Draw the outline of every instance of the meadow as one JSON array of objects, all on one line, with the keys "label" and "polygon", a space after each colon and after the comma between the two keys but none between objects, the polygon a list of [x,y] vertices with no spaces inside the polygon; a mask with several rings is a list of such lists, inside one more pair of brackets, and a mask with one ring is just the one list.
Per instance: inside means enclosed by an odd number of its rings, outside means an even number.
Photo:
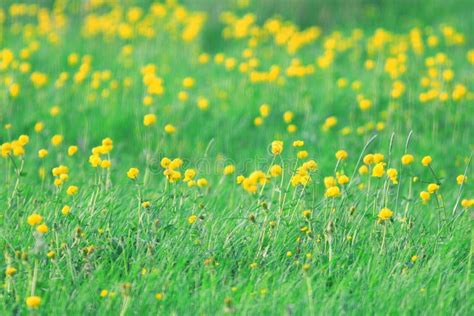
[{"label": "meadow", "polygon": [[27,1],[0,1],[0,219],[0,315],[402,315],[474,315],[474,297],[472,280],[474,181],[472,164],[474,97],[473,2],[459,1],[184,0],[146,1],[91,0],[85,1],[49,0]]}]

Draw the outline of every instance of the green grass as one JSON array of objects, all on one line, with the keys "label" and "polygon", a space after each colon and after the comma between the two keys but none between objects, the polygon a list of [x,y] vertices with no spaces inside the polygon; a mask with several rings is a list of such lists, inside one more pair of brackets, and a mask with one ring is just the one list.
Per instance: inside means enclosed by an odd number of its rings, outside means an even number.
[{"label": "green grass", "polygon": [[[0,145],[29,134],[25,155],[0,157],[0,270],[0,315],[145,315],[149,314],[206,315],[233,313],[240,315],[373,314],[450,314],[469,315],[473,313],[472,268],[473,239],[472,210],[460,204],[463,199],[473,199],[472,143],[473,67],[467,56],[472,49],[472,4],[468,1],[293,1],[250,1],[250,7],[238,7],[237,1],[182,1],[191,12],[204,11],[208,17],[198,36],[187,44],[180,39],[182,25],[169,15],[156,25],[154,37],[136,36],[132,38],[85,36],[81,31],[87,15],[108,13],[106,5],[91,11],[72,2],[65,7],[66,26],[40,33],[37,17],[12,17],[7,13],[12,1],[1,2],[5,18],[0,13],[0,48],[12,51],[15,59],[2,68],[7,52],[0,50]],[[255,14],[258,27],[274,15],[303,29],[317,24],[322,30],[321,36],[292,55],[264,35],[253,52],[260,63],[256,70],[265,71],[275,64],[281,67],[280,81],[254,84],[238,68],[249,39],[226,39],[222,35],[225,26],[219,17],[228,9],[240,17],[249,12]],[[442,90],[450,93],[447,101],[420,102],[419,95],[427,90],[419,82],[427,74],[426,59],[443,52],[450,60],[443,66],[455,72],[452,81],[437,78]],[[163,157],[183,159],[182,173],[192,167],[210,183],[206,187],[188,187],[185,182],[168,183],[159,164]],[[315,60],[325,52],[324,42],[339,31],[346,40],[356,28],[363,32],[362,39],[346,51],[337,51],[334,62],[325,70]],[[383,152],[387,168],[398,169],[398,183],[357,173],[365,154]],[[271,179],[253,195],[236,183],[236,176],[269,169],[274,163],[283,166],[283,175]],[[149,108],[143,105],[146,90],[140,69],[150,63],[157,65],[157,75],[163,79],[165,91]],[[110,169],[93,168],[88,161],[92,149],[108,136],[113,140]],[[406,44],[406,73],[392,79],[383,68],[388,57],[394,57],[401,44]],[[307,186],[288,185],[298,166],[312,158],[319,164]],[[340,186],[342,194],[338,199],[325,197],[324,179],[338,172],[350,176],[350,183]],[[90,73],[82,83],[71,80],[82,64],[68,65],[69,54],[91,55]],[[380,27],[393,34],[386,48],[372,55],[368,51],[369,40]],[[315,67],[315,72],[298,79],[284,73],[294,57]],[[462,45],[448,45],[442,36],[442,27],[447,23],[466,37]],[[58,189],[50,170],[59,165],[69,166],[69,179]],[[408,35],[415,26],[422,32],[424,51],[416,55]],[[41,214],[49,232],[41,235],[26,220],[33,213]],[[237,59],[236,69],[228,70],[212,60],[218,52]],[[197,80],[186,102],[178,100],[184,78],[190,76]],[[125,10],[139,4],[148,16],[149,1],[110,1]],[[35,71],[48,74],[47,85],[35,89],[29,77]],[[293,140],[303,139],[310,158],[297,160]],[[261,126],[253,124],[262,103],[270,104],[270,113]],[[418,195],[432,182],[441,187],[425,204]],[[389,96],[394,80],[403,81],[406,90],[398,100]],[[112,78],[101,81],[98,89],[91,86],[93,73],[110,70]],[[284,112],[293,111],[297,132],[289,133],[282,117]],[[283,154],[274,157],[269,149],[273,140],[284,141]],[[358,93],[371,100],[374,106],[365,112],[358,108]],[[33,295],[42,297],[38,309],[29,309],[24,300]],[[468,91],[459,101],[452,98],[452,90],[461,83]],[[24,60],[19,53],[36,41],[40,48]],[[388,221],[378,221],[379,211],[386,206],[394,212]],[[199,95],[209,99],[208,111],[201,111],[195,104]],[[157,115],[156,125],[143,126],[143,116],[151,112]],[[337,125],[326,132],[322,127],[328,117],[337,116]],[[131,166],[141,169],[137,181],[128,179],[126,174]],[[433,48],[426,45],[429,34],[436,34],[441,42]],[[60,89],[54,84],[62,71],[70,77]],[[338,161],[334,154],[342,148],[350,154],[347,160]],[[416,158],[408,167],[399,161],[408,152]],[[64,142],[56,147],[51,144],[52,135],[63,134]],[[14,97],[8,93],[13,82],[21,86],[20,94]],[[235,164],[235,174],[223,176],[223,170],[227,164]],[[73,196],[66,195],[68,185],[78,185],[79,193]],[[434,158],[430,168],[419,163],[426,154]],[[211,53],[209,63],[198,64],[200,53]],[[168,122],[178,129],[171,136],[162,129]],[[78,145],[79,152],[71,157],[66,154],[69,145]],[[32,69],[25,73],[18,71],[20,62],[28,62]],[[38,1],[49,13],[55,6],[52,1]],[[44,122],[45,129],[37,134],[33,128],[38,121]],[[458,175],[467,175],[467,182],[460,186],[455,182]],[[377,64],[372,71],[363,67],[368,58]],[[349,87],[339,89],[337,80],[346,77]],[[127,58],[121,52],[126,44],[134,48]],[[62,110],[58,116],[50,116],[50,109],[56,105]],[[358,79],[363,87],[357,92],[349,86]],[[56,45],[47,39],[52,32],[61,40]],[[42,147],[50,152],[43,160],[37,157]],[[72,206],[69,215],[60,213],[64,205]],[[6,275],[8,266],[17,269],[15,275]],[[192,215],[199,216],[194,224],[187,222]],[[383,122],[383,129],[366,128]],[[145,201],[152,203],[149,209],[139,206]],[[312,216],[304,217],[303,210],[312,210]],[[343,127],[351,129],[351,134],[342,134]],[[133,81],[129,88],[123,83],[126,79]],[[116,79],[117,89],[109,88]]]}]

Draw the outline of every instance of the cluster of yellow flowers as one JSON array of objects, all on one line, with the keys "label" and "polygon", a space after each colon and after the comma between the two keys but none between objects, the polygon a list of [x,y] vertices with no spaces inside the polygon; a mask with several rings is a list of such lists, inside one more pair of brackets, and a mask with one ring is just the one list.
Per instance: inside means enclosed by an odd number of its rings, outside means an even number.
[{"label": "cluster of yellow flowers", "polygon": [[[96,168],[100,166],[103,169],[108,169],[111,167],[110,152],[112,151],[113,147],[113,143],[112,139],[108,138],[106,138],[102,140],[102,144],[99,146],[97,146],[92,149],[92,153],[89,157],[89,162],[92,167]],[[102,156],[106,156],[105,160]]]},{"label": "cluster of yellow flowers", "polygon": [[69,179],[69,169],[68,167],[63,165],[59,165],[59,166],[52,169],[52,174],[55,178],[54,181],[54,185],[58,187],[60,186]]},{"label": "cluster of yellow flowers", "polygon": [[259,187],[257,186],[261,185],[265,185],[267,182],[267,178],[266,174],[262,171],[261,170],[257,170],[255,171],[254,171],[247,177],[240,175],[237,178],[237,184],[241,185],[243,189],[250,193],[256,193]]},{"label": "cluster of yellow flowers", "polygon": [[188,187],[192,187],[197,185],[199,187],[205,187],[209,184],[206,178],[200,178],[196,180],[195,178],[197,174],[196,169],[191,168],[184,170],[184,178],[179,170],[183,164],[183,160],[179,158],[172,159],[165,157],[161,159],[160,166],[164,168],[163,175],[165,176],[169,183],[175,183],[182,179],[183,182],[187,184]]},{"label": "cluster of yellow flowers", "polygon": [[[451,68],[452,62],[446,54],[442,53],[438,53],[434,56],[430,56],[425,59],[426,73],[427,74],[420,79],[420,84],[423,89],[428,89],[428,90],[420,93],[419,98],[420,102],[424,103],[438,100],[445,103],[451,97],[453,101],[459,102],[466,97],[468,91],[465,85],[461,83],[457,83],[453,85],[451,83],[454,79],[455,73]],[[451,94],[449,91],[451,88]]]},{"label": "cluster of yellow flowers", "polygon": [[[165,157],[160,161],[161,166],[165,169],[163,173],[166,177],[170,183],[176,182],[181,179],[182,175],[180,171],[178,169],[183,165],[183,161],[179,158],[176,158],[172,160],[166,157]],[[192,181],[196,173],[193,169],[190,169],[187,176],[185,180],[188,181]]]},{"label": "cluster of yellow flowers", "polygon": [[304,77],[304,76],[313,74],[315,70],[315,67],[311,64],[303,65],[300,59],[295,58],[291,60],[291,64],[287,67],[286,71],[286,75],[289,77]]},{"label": "cluster of yellow flowers", "polygon": [[46,234],[48,231],[49,230],[47,225],[43,223],[43,218],[41,215],[34,213],[30,215],[29,215],[27,219],[28,224],[31,226],[36,226],[36,231],[42,234]]},{"label": "cluster of yellow flowers", "polygon": [[309,160],[305,162],[300,166],[299,167],[298,166],[294,175],[293,174],[290,181],[293,186],[297,186],[299,185],[304,186],[308,185],[311,181],[311,173],[316,171],[318,166],[317,167],[317,163],[313,160]]},{"label": "cluster of yellow flowers", "polygon": [[26,146],[29,142],[29,136],[25,135],[21,135],[17,140],[15,140],[1,144],[1,156],[5,158],[11,156],[11,155],[16,156],[23,156],[25,155],[25,151],[24,146]]},{"label": "cluster of yellow flowers", "polygon": [[127,177],[133,180],[136,180],[139,174],[139,170],[140,169],[134,167],[130,168],[127,172]]},{"label": "cluster of yellow flowers", "polygon": [[[60,0],[50,9],[37,4],[11,4],[6,11],[0,8],[0,39],[14,43],[0,49],[0,118],[5,130],[0,134],[1,170],[5,170],[5,194],[9,208],[20,208],[23,226],[38,242],[47,238],[53,244],[58,225],[57,217],[38,207],[24,219],[22,181],[28,170],[39,171],[42,192],[55,194],[51,201],[62,220],[75,225],[83,220],[82,197],[91,195],[90,209],[102,195],[102,188],[113,196],[111,177],[117,177],[135,192],[138,200],[137,246],[141,241],[143,227],[153,222],[147,217],[156,205],[153,193],[174,189],[173,197],[180,197],[183,205],[196,202],[193,198],[208,197],[230,183],[243,202],[257,200],[261,208],[275,207],[277,194],[280,210],[290,207],[304,215],[298,219],[298,242],[311,237],[317,243],[331,239],[333,222],[329,222],[325,233],[317,234],[313,222],[319,207],[307,205],[305,193],[313,189],[323,208],[335,213],[338,202],[350,200],[355,189],[374,200],[373,222],[384,229],[396,221],[407,221],[409,208],[416,206],[430,211],[432,205],[444,206],[449,185],[457,190],[454,207],[473,208],[474,199],[467,196],[469,169],[455,178],[438,169],[431,156],[417,157],[414,150],[398,155],[399,143],[385,153],[363,151],[357,166],[351,165],[354,143],[344,136],[355,134],[364,137],[390,128],[397,132],[394,122],[409,121],[404,127],[414,125],[428,111],[449,113],[451,104],[461,110],[473,100],[469,71],[461,69],[450,50],[466,43],[466,37],[452,26],[413,28],[401,35],[381,28],[372,33],[356,28],[347,33],[336,31],[324,33],[317,25],[303,29],[291,22],[275,16],[262,21],[253,13],[223,12],[220,17],[223,27],[222,36],[232,49],[210,53],[202,51],[198,40],[206,19],[205,13],[188,9],[174,0],[156,1],[147,6],[130,6],[121,0],[91,0],[73,4]],[[191,151],[200,152],[206,143],[193,139],[189,145],[183,137],[191,121],[199,129],[226,126],[231,115],[247,124],[244,132],[257,134],[266,143],[272,139],[265,162],[247,171],[240,161],[223,164],[225,148],[217,148],[218,181],[198,164],[189,164],[181,158],[161,158],[163,179],[150,187],[151,159],[167,150],[174,157]],[[83,157],[90,139],[97,140],[107,135],[118,137],[119,133],[107,129],[115,115],[135,125],[128,138],[118,140],[119,153],[129,155],[133,151],[133,161],[111,157],[115,142],[108,136]],[[329,155],[327,147],[321,152],[335,168],[331,171],[304,139],[314,145],[321,135],[322,144],[329,137],[344,138],[343,148]],[[99,42],[118,49],[107,60],[88,46],[72,47],[66,41],[72,32],[78,33],[81,43]],[[182,219],[188,230],[197,230],[208,218],[199,211],[202,205],[197,203]],[[75,230],[81,253],[89,257],[96,247],[85,241],[83,230],[78,226]],[[33,309],[41,306],[42,300],[33,290],[26,296],[26,306]],[[398,203],[405,185],[409,187],[405,213],[402,217]],[[58,67],[44,67],[45,56],[58,53]],[[312,253],[301,254],[303,273],[311,268]],[[5,275],[11,281],[19,270],[7,261]],[[276,228],[279,222],[270,214],[260,227]],[[356,71],[339,72],[339,60],[351,63]],[[330,93],[312,94],[313,83],[321,84]],[[235,137],[231,132],[229,138],[213,138],[207,146],[212,155],[213,144]],[[461,56],[474,66],[474,52],[472,48]],[[457,110],[445,122],[450,125],[458,122],[461,112]],[[101,289],[99,296],[113,298],[116,291]],[[184,70],[166,61],[172,55],[169,51],[176,53],[176,61]],[[219,266],[216,259],[208,255],[205,266]],[[441,125],[434,121],[422,128],[434,131]],[[156,41],[170,46],[150,52]],[[100,237],[107,233],[108,227],[102,226],[97,231]],[[260,263],[250,262],[250,269],[259,271]],[[164,292],[153,293],[158,301],[165,299]],[[121,163],[131,167],[115,174]],[[39,109],[23,108],[24,103],[32,103]],[[56,253],[51,249],[45,255],[52,260]],[[156,135],[157,126],[162,123],[163,134]],[[258,223],[253,213],[247,216],[252,223]],[[84,134],[70,129],[84,126]],[[462,165],[462,157],[456,157],[456,166]],[[280,90],[288,94],[288,100],[280,96]],[[414,106],[423,105],[419,116]],[[288,250],[287,257],[296,257],[296,253]],[[280,124],[284,128],[275,132],[273,127]],[[69,8],[80,10],[70,16]],[[74,29],[76,18],[82,27]],[[265,228],[260,240],[267,239]],[[220,131],[208,129],[218,137]],[[244,88],[244,94],[232,91]],[[405,113],[402,106],[411,107]],[[391,194],[397,194],[395,203]],[[247,94],[254,98],[246,101]]]},{"label": "cluster of yellow flowers", "polygon": [[179,34],[182,40],[188,42],[194,40],[199,34],[203,26],[205,19],[204,13],[188,11],[184,6],[180,5],[175,1],[166,1],[166,3],[153,3],[146,12],[140,7],[131,7],[127,9],[123,8],[120,2],[112,1],[108,1],[109,9],[104,12],[104,4],[100,1],[91,1],[87,8],[88,14],[84,20],[84,24],[82,28],[82,32],[85,37],[91,37],[102,36],[108,40],[115,37],[125,40],[129,40],[139,37],[149,39],[155,37],[157,27],[163,26],[169,28],[173,27],[175,32]]},{"label": "cluster of yellow flowers", "polygon": [[159,96],[163,94],[165,90],[163,84],[163,79],[156,74],[157,70],[157,66],[153,64],[149,64],[142,67],[141,71],[144,85],[146,86],[146,92],[147,94],[144,99],[144,103],[148,106],[152,103],[152,97],[155,95]]}]

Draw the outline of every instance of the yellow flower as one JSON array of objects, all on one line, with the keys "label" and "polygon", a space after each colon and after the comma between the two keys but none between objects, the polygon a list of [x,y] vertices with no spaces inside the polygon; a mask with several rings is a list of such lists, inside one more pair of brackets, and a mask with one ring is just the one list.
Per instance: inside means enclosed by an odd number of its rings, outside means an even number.
[{"label": "yellow flower", "polygon": [[366,165],[362,165],[359,169],[359,174],[367,174],[369,171],[367,166]]},{"label": "yellow flower", "polygon": [[343,160],[347,159],[348,155],[348,153],[344,150],[340,150],[338,151],[337,151],[335,155],[338,160]]},{"label": "yellow flower", "polygon": [[133,180],[137,179],[139,173],[139,169],[133,167],[129,169],[127,173],[128,178],[132,179]]},{"label": "yellow flower", "polygon": [[398,174],[397,170],[393,168],[391,168],[387,170],[387,176],[389,177],[393,184],[397,184],[398,182],[397,178]]},{"label": "yellow flower", "polygon": [[73,195],[77,194],[77,193],[79,189],[77,186],[72,185],[67,188],[66,193],[69,195]]},{"label": "yellow flower", "polygon": [[209,100],[203,97],[199,97],[197,101],[197,105],[199,109],[203,111],[207,110],[209,106]]},{"label": "yellow flower", "polygon": [[6,276],[10,276],[10,277],[14,275],[15,273],[16,275],[17,270],[16,268],[9,266],[8,266],[5,271]]},{"label": "yellow flower", "polygon": [[373,154],[373,162],[375,163],[379,163],[383,161],[385,157],[384,156],[384,155],[380,153],[377,153]]},{"label": "yellow flower", "polygon": [[68,167],[64,166],[65,165],[60,165],[60,166],[53,168],[52,171],[53,176],[60,176],[62,174],[68,174],[69,172],[69,171]]},{"label": "yellow flower", "polygon": [[371,108],[372,106],[372,101],[371,101],[367,99],[363,98],[359,100],[359,108],[363,111],[365,111]]},{"label": "yellow flower", "polygon": [[101,162],[100,156],[96,155],[91,155],[89,158],[89,163],[95,168],[99,166]]},{"label": "yellow flower", "polygon": [[164,128],[164,131],[169,134],[172,134],[176,132],[176,127],[174,125],[170,124],[166,124]]},{"label": "yellow flower", "polygon": [[291,123],[291,120],[292,122],[294,116],[293,112],[289,111],[286,111],[283,115],[283,119],[286,124]]},{"label": "yellow flower", "polygon": [[421,162],[423,166],[427,166],[431,164],[432,160],[432,157],[430,156],[426,156],[422,158]]},{"label": "yellow flower", "polygon": [[246,178],[242,175],[240,175],[236,177],[236,183],[240,185],[241,184],[242,184],[245,179]]},{"label": "yellow flower", "polygon": [[210,58],[209,54],[203,53],[201,53],[198,57],[198,61],[200,64],[204,64],[208,62]]},{"label": "yellow flower", "polygon": [[38,152],[38,156],[39,158],[43,158],[47,156],[48,155],[48,151],[45,149],[40,149]]},{"label": "yellow flower", "polygon": [[41,298],[38,296],[28,296],[26,300],[26,305],[30,308],[38,308],[40,306],[41,302]]},{"label": "yellow flower", "polygon": [[330,188],[331,187],[336,186],[336,179],[334,177],[330,176],[329,177],[325,177],[324,180],[324,184],[326,188]]},{"label": "yellow flower", "polygon": [[145,208],[149,208],[151,206],[151,202],[147,201],[145,201],[142,203],[142,207]]},{"label": "yellow flower", "polygon": [[103,289],[102,289],[100,293],[100,297],[104,298],[105,297],[107,296],[109,292],[107,291],[109,290]]},{"label": "yellow flower", "polygon": [[283,149],[283,142],[281,141],[273,141],[271,145],[271,151],[273,155],[280,155],[282,153]]},{"label": "yellow flower", "polygon": [[68,156],[72,156],[78,151],[78,147],[76,146],[69,146],[68,149]]},{"label": "yellow flower", "polygon": [[467,177],[463,175],[458,175],[456,179],[458,185],[460,185],[467,182]]},{"label": "yellow flower", "polygon": [[58,146],[62,143],[63,139],[63,136],[59,134],[57,134],[52,137],[51,142],[53,146]]},{"label": "yellow flower", "polygon": [[382,209],[381,209],[378,215],[379,219],[382,221],[388,220],[389,219],[393,216],[393,212],[389,209],[388,208],[384,208]]},{"label": "yellow flower", "polygon": [[343,78],[339,78],[337,81],[337,85],[339,88],[343,88],[347,86],[347,79]]},{"label": "yellow flower", "polygon": [[34,213],[29,216],[28,215],[27,221],[29,225],[34,226],[40,224],[42,222],[43,218],[41,215]]},{"label": "yellow flower", "polygon": [[25,153],[25,151],[23,147],[20,143],[16,143],[14,142],[16,141],[12,142],[13,151],[13,155],[16,156],[23,156]]},{"label": "yellow flower", "polygon": [[45,234],[49,231],[48,226],[46,224],[42,224],[37,227],[37,231],[40,233]]},{"label": "yellow flower", "polygon": [[186,169],[184,173],[184,177],[183,181],[186,182],[193,180],[196,175],[196,170],[194,169]]},{"label": "yellow flower", "polygon": [[192,214],[194,215],[189,216],[188,219],[188,223],[192,225],[193,224],[197,221],[198,217],[199,216]]},{"label": "yellow flower", "polygon": [[384,170],[384,163],[377,163],[374,167],[372,171],[372,176],[375,177],[382,177],[385,171]]},{"label": "yellow flower", "polygon": [[146,106],[150,106],[153,102],[153,98],[150,96],[148,95],[144,97],[143,100],[143,104]]},{"label": "yellow flower", "polygon": [[19,144],[22,146],[24,146],[29,143],[29,137],[26,135],[21,135],[18,139]]},{"label": "yellow flower", "polygon": [[20,85],[17,83],[13,83],[9,88],[9,93],[12,98],[16,98],[20,93]]},{"label": "yellow flower", "polygon": [[144,116],[143,123],[145,126],[149,126],[155,123],[157,119],[156,115],[154,114],[147,114]]},{"label": "yellow flower", "polygon": [[1,148],[1,153],[2,157],[6,157],[10,154],[12,150],[12,146],[11,143],[4,143],[0,146]]},{"label": "yellow flower", "polygon": [[12,149],[12,145],[9,143],[3,143],[1,147],[2,148],[1,152],[2,150],[2,157],[6,157],[11,153]]},{"label": "yellow flower", "polygon": [[420,198],[425,202],[427,202],[430,198],[430,193],[425,191],[421,191],[423,192],[420,192]]},{"label": "yellow flower", "polygon": [[290,124],[287,126],[287,130],[289,133],[293,133],[297,131],[297,126],[294,124]]},{"label": "yellow flower", "polygon": [[341,195],[340,190],[341,189],[337,186],[333,186],[326,189],[325,196],[331,198],[339,197]]},{"label": "yellow flower", "polygon": [[474,204],[474,199],[463,199],[461,202],[462,207],[467,208],[469,208],[473,206]]},{"label": "yellow flower", "polygon": [[178,94],[178,99],[183,102],[187,101],[189,97],[188,93],[185,91],[180,91]]},{"label": "yellow flower", "polygon": [[338,183],[341,185],[347,184],[350,180],[348,176],[344,175],[340,175],[337,179]]},{"label": "yellow flower", "polygon": [[363,161],[366,165],[370,165],[370,164],[374,163],[374,155],[372,154],[368,154],[364,156]]},{"label": "yellow flower", "polygon": [[156,293],[155,296],[156,299],[160,301],[164,299],[164,293],[160,292],[161,293]]},{"label": "yellow flower", "polygon": [[65,205],[65,207],[64,205],[61,211],[62,214],[66,216],[67,215],[70,213],[70,207],[69,205]]},{"label": "yellow flower", "polygon": [[303,150],[304,151],[299,151],[297,154],[297,158],[299,159],[303,159],[308,157],[308,155],[309,155],[307,151]]},{"label": "yellow flower", "polygon": [[56,254],[54,251],[50,251],[47,253],[47,257],[52,259],[53,258],[57,255]]},{"label": "yellow flower", "polygon": [[267,104],[262,104],[259,109],[260,115],[264,118],[268,116],[270,112],[270,106]]},{"label": "yellow flower", "polygon": [[374,68],[375,66],[375,61],[370,59],[368,59],[366,60],[364,65],[367,70],[370,70]]},{"label": "yellow flower", "polygon": [[100,164],[101,168],[104,169],[109,169],[111,166],[111,161],[109,160],[102,160]]},{"label": "yellow flower", "polygon": [[429,193],[436,193],[434,192],[438,191],[439,187],[440,186],[434,183],[430,183],[427,188]]},{"label": "yellow flower", "polygon": [[34,127],[34,131],[37,133],[40,133],[44,128],[44,124],[41,122],[37,122]]},{"label": "yellow flower", "polygon": [[[173,183],[181,179],[181,172],[173,170],[173,168],[168,168],[170,169],[166,169],[163,173],[169,181],[171,183]],[[195,183],[193,181],[189,181],[187,186],[191,186]]]},{"label": "yellow flower", "polygon": [[272,165],[270,169],[270,174],[272,177],[276,177],[281,175],[282,173],[282,167],[279,165]]},{"label": "yellow flower", "polygon": [[184,77],[183,83],[183,87],[186,88],[192,88],[195,84],[195,80],[191,77],[186,77],[185,79]]},{"label": "yellow flower", "polygon": [[402,156],[401,161],[403,165],[407,165],[411,164],[414,160],[414,156],[410,154],[406,154]]},{"label": "yellow flower", "polygon": [[164,168],[168,168],[171,163],[171,160],[169,158],[165,157],[161,159],[160,165]]},{"label": "yellow flower", "polygon": [[101,154],[106,154],[112,150],[113,148],[113,141],[112,139],[107,137],[102,140],[102,146],[100,147],[102,150]]},{"label": "yellow flower", "polygon": [[183,163],[183,162],[180,158],[176,158],[174,159],[170,162],[169,167],[171,169],[176,169],[181,167]]},{"label": "yellow flower", "polygon": [[208,181],[204,178],[201,178],[197,180],[197,185],[200,187],[204,187],[208,185]]},{"label": "yellow flower", "polygon": [[54,117],[60,114],[61,110],[59,106],[53,106],[50,110],[50,114],[53,118]]},{"label": "yellow flower", "polygon": [[254,125],[257,126],[261,126],[263,123],[263,118],[261,117],[256,117],[254,120]]},{"label": "yellow flower", "polygon": [[297,141],[294,141],[292,145],[295,147],[300,147],[304,146],[304,141],[300,140],[295,140]]},{"label": "yellow flower", "polygon": [[228,165],[224,167],[224,172],[223,170],[224,175],[234,174],[233,173],[235,172],[235,168],[234,165]]},{"label": "yellow flower", "polygon": [[71,53],[70,55],[69,53],[67,60],[69,65],[75,65],[79,60],[79,55],[76,53]]}]

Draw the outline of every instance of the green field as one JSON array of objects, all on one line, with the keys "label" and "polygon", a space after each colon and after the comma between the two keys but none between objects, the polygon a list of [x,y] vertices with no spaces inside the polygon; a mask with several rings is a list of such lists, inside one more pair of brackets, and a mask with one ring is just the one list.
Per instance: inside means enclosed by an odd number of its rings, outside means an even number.
[{"label": "green field", "polygon": [[474,25],[472,1],[186,0],[149,1],[141,0],[64,0],[0,1],[0,270],[0,315],[400,315],[474,315],[474,294],[472,281],[474,182],[472,156],[474,149]]}]

